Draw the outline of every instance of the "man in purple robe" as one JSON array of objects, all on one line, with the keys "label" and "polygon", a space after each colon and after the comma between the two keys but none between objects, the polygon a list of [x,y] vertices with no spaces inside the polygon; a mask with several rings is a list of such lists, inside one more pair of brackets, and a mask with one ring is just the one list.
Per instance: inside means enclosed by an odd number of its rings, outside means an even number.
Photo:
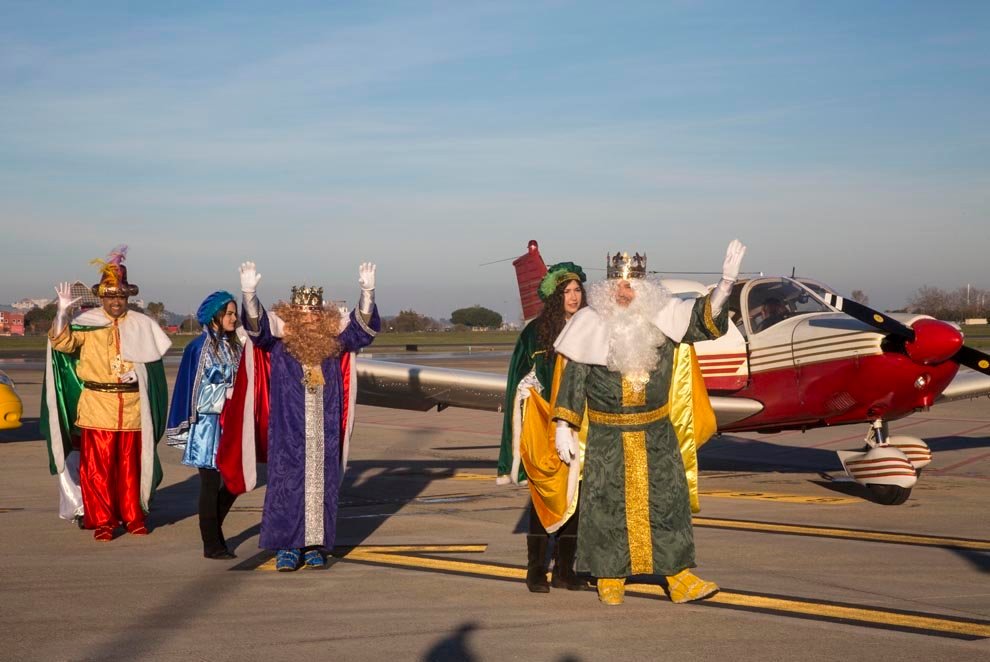
[{"label": "man in purple robe", "polygon": [[271,313],[266,312],[255,294],[260,277],[253,262],[245,262],[240,269],[243,298],[242,321],[253,344],[270,358],[268,449],[268,481],[261,524],[260,547],[276,551],[276,566],[279,571],[295,571],[301,564],[319,569],[325,565],[323,553],[334,545],[339,486],[346,463],[348,441],[357,393],[353,354],[372,342],[381,325],[374,299],[375,264],[363,263],[359,267],[360,302],[345,320],[334,306],[324,306],[322,288],[293,286],[291,302],[278,304]]}]

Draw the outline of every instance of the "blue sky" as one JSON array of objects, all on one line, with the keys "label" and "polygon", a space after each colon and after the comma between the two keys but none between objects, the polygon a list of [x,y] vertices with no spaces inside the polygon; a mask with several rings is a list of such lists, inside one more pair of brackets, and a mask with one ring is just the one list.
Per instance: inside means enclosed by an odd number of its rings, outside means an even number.
[{"label": "blue sky", "polygon": [[517,319],[520,310],[510,264],[478,265],[523,253],[528,239],[538,239],[547,262],[566,260],[601,268],[606,251],[646,251],[653,270],[719,270],[726,244],[736,236],[748,245],[745,270],[812,275],[845,292],[862,288],[876,307],[900,307],[921,286],[990,288],[990,3],[982,2],[681,2],[244,2],[92,3],[0,2],[0,302],[47,295],[59,279],[96,279],[89,262],[120,242],[130,244],[129,271],[147,300],[162,300],[175,312],[191,311],[209,290],[238,288],[236,268],[246,258],[258,262],[262,300],[284,298],[291,283],[322,284],[329,296],[355,301],[358,262],[378,262],[379,304],[386,315],[408,307],[436,317],[477,302]]}]

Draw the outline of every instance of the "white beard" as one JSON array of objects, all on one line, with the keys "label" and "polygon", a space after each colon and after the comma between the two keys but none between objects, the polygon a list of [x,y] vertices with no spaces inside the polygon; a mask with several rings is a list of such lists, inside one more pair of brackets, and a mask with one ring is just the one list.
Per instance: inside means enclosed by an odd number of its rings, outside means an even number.
[{"label": "white beard", "polygon": [[645,384],[649,373],[656,368],[659,360],[659,348],[667,338],[653,322],[658,312],[669,299],[670,293],[659,284],[646,279],[635,279],[630,281],[636,296],[628,306],[622,307],[616,301],[615,294],[618,280],[608,280],[592,285],[589,289],[589,304],[599,315],[608,330],[609,344],[606,364],[609,370],[616,371],[638,383]]}]

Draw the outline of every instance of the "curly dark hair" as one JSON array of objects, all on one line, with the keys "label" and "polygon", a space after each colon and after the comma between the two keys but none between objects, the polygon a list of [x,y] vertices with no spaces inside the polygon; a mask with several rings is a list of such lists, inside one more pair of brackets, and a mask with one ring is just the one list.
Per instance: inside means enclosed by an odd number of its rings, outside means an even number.
[{"label": "curly dark hair", "polygon": [[564,298],[563,293],[565,288],[572,282],[576,282],[582,291],[582,298],[579,310],[587,305],[586,291],[584,285],[579,281],[570,278],[558,284],[552,295],[546,299],[542,312],[536,319],[538,348],[547,352],[548,356],[553,356],[553,344],[565,325]]}]

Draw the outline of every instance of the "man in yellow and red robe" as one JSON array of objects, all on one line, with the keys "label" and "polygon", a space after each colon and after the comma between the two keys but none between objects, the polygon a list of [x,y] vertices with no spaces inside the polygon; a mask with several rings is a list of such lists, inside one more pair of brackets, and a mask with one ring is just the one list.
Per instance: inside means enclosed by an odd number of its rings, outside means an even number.
[{"label": "man in yellow and red robe", "polygon": [[93,529],[97,541],[112,541],[114,531],[121,522],[130,534],[147,535],[145,518],[152,493],[162,477],[155,446],[164,429],[164,415],[167,410],[167,387],[161,358],[172,343],[154,320],[127,307],[127,298],[137,294],[139,288],[127,282],[127,272],[122,263],[127,247],[120,247],[102,265],[101,282],[92,288],[103,306],[83,313],[68,323],[68,312],[74,302],[67,282],[57,287],[58,311],[49,336],[49,357],[41,417],[48,441],[52,473],[64,472],[67,441],[75,434],[80,438],[80,483],[84,513],[84,528]]}]

